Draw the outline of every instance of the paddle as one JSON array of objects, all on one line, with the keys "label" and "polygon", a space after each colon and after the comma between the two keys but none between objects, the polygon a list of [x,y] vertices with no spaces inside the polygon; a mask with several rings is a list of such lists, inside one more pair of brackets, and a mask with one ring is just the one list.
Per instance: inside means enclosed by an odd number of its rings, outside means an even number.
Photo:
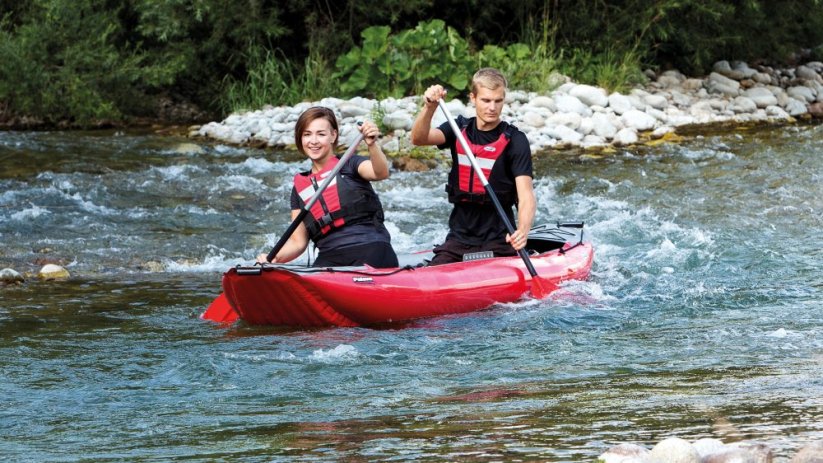
[{"label": "paddle", "polygon": [[309,212],[311,208],[321,195],[328,185],[332,182],[344,165],[347,160],[355,153],[358,145],[363,139],[363,134],[359,132],[357,136],[331,172],[320,184],[314,194],[302,209],[298,215],[293,221],[280,239],[267,255],[267,261],[270,262],[282,248]]},{"label": "paddle", "polygon": [[[439,106],[445,116],[468,158],[478,178],[481,182],[487,194],[493,202],[498,214],[504,223],[510,235],[514,234],[515,230],[511,222],[508,218],[500,202],[479,165],[473,153],[456,123],[442,98],[438,100]],[[539,299],[545,298],[548,294],[543,285],[533,265],[525,248],[518,250],[518,252],[532,278],[532,285],[531,292],[533,297]]]},{"label": "paddle", "polygon": [[[358,132],[354,140],[329,175],[321,182],[313,195],[293,221],[266,257],[269,263],[282,248],[309,212],[314,203],[319,199],[323,192],[338,174],[344,165],[354,154],[358,146],[364,137],[362,133]],[[224,293],[221,293],[209,306],[201,316],[202,319],[210,320],[219,323],[231,323],[237,320],[238,316],[236,312],[231,306]]]}]

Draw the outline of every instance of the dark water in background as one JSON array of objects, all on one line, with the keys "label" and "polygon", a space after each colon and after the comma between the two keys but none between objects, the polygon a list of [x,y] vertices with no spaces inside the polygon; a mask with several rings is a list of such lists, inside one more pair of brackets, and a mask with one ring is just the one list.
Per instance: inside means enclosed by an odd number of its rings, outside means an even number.
[{"label": "dark water in background", "polygon": [[[497,306],[475,314],[424,320],[397,328],[302,330],[238,325],[227,331],[197,318],[219,291],[220,272],[270,248],[288,224],[287,197],[293,173],[305,167],[296,156],[209,145],[198,155],[177,148],[188,140],[133,133],[0,133],[0,266],[35,273],[44,262],[61,262],[73,275],[67,282],[40,282],[31,277],[21,286],[0,287],[0,456],[9,461],[455,461],[591,461],[615,443],[632,442],[650,446],[669,436],[767,442],[782,459],[823,434],[823,125],[748,130],[698,138],[676,145],[621,151],[607,157],[556,155],[536,158],[538,220],[583,219],[597,251],[591,281],[569,284],[557,298]],[[425,173],[398,173],[379,185],[395,247],[402,253],[426,249],[443,238],[449,208],[442,190],[445,170]]]}]

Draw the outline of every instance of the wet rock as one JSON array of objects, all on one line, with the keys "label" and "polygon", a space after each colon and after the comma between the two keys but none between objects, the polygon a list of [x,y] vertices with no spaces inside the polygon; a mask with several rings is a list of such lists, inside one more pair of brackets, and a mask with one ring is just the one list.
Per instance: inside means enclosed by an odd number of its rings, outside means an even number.
[{"label": "wet rock", "polygon": [[[771,447],[761,443],[752,443],[746,442],[723,445],[721,441],[719,446],[714,443],[711,445],[702,445],[698,451],[701,455],[702,459],[702,463],[771,463],[773,458]],[[696,442],[694,448],[698,448]]]},{"label": "wet rock", "polygon": [[0,282],[7,284],[11,284],[20,283],[24,282],[24,277],[18,272],[13,269],[9,268],[5,268],[0,271]]},{"label": "wet rock", "polygon": [[66,269],[59,265],[55,264],[45,264],[38,273],[38,277],[44,280],[49,280],[66,279],[70,277],[69,273]]},{"label": "wet rock", "polygon": [[644,462],[650,451],[646,448],[637,444],[623,443],[612,447],[598,457],[598,462],[607,463],[639,463]]},{"label": "wet rock", "polygon": [[694,442],[692,445],[698,452],[703,459],[708,455],[724,451],[728,448],[721,440],[712,438],[703,438]]},{"label": "wet rock", "polygon": [[771,463],[773,459],[773,450],[767,445],[762,443],[750,442],[742,442],[730,444],[731,447],[735,447],[743,450],[752,463]]},{"label": "wet rock", "polygon": [[818,118],[823,118],[823,103],[819,102],[815,102],[817,103],[810,104],[807,109],[808,109],[809,114],[813,117]]},{"label": "wet rock", "polygon": [[174,150],[176,153],[192,155],[197,154],[202,154],[206,151],[202,147],[196,144],[192,143],[181,143],[176,146]]},{"label": "wet rock", "polygon": [[399,157],[392,160],[392,164],[393,168],[401,171],[414,172],[424,172],[430,170],[429,166],[420,160],[406,156],[402,156],[404,157]]},{"label": "wet rock", "polygon": [[798,451],[791,460],[791,463],[823,463],[823,441],[815,441],[805,446]]},{"label": "wet rock", "polygon": [[697,450],[686,440],[679,438],[668,438],[658,443],[651,451],[649,455],[649,460],[670,463],[701,463],[701,457]]}]

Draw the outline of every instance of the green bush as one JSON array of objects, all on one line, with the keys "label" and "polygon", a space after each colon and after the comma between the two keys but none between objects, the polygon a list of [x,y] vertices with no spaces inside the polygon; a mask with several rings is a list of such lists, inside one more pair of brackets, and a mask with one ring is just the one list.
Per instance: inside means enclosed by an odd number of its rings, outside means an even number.
[{"label": "green bush", "polygon": [[344,96],[364,95],[375,97],[398,97],[421,93],[425,87],[434,83],[443,83],[459,91],[467,89],[473,65],[467,42],[440,19],[419,23],[415,28],[392,35],[389,26],[375,26],[365,29],[361,35],[363,39],[361,47],[355,47],[337,59],[335,77],[341,81],[340,89]]}]

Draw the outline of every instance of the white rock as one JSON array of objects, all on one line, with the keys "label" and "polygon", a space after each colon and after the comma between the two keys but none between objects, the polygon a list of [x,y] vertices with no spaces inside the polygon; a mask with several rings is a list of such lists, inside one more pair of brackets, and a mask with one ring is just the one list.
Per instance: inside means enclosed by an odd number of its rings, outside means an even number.
[{"label": "white rock", "polygon": [[696,78],[687,78],[681,85],[681,87],[687,90],[698,90],[703,88],[704,84],[703,80]]},{"label": "white rock", "polygon": [[671,90],[671,96],[672,102],[676,105],[680,107],[686,107],[692,104],[692,99],[687,95],[679,91]]},{"label": "white rock", "polygon": [[728,108],[736,113],[751,113],[757,111],[757,106],[754,101],[747,97],[743,96],[737,96],[731,103]]},{"label": "white rock", "polygon": [[630,110],[634,108],[632,104],[628,97],[619,93],[612,93],[609,97],[609,106],[616,114],[621,115]]},{"label": "white rock", "polygon": [[514,90],[515,91],[508,91],[506,94],[506,103],[513,103],[515,102],[520,103],[524,103],[529,101],[528,95],[526,92]]},{"label": "white rock", "polygon": [[598,462],[609,463],[638,463],[643,462],[650,452],[647,448],[636,444],[627,443],[623,443],[612,447],[598,457]]},{"label": "white rock", "polygon": [[618,146],[625,146],[634,144],[638,142],[638,137],[636,129],[626,127],[617,132],[613,138],[613,143]]},{"label": "white rock", "polygon": [[803,86],[793,86],[786,91],[789,96],[798,100],[804,101],[808,103],[814,102],[816,97],[813,90],[809,87]]},{"label": "white rock", "polygon": [[591,134],[585,136],[580,143],[581,146],[587,148],[603,146],[607,146],[609,143],[605,138],[595,135]]},{"label": "white rock", "polygon": [[752,77],[753,80],[758,83],[766,85],[771,84],[772,80],[770,75],[766,73],[760,72],[756,72]]},{"label": "white rock", "polygon": [[777,97],[768,88],[762,87],[754,87],[744,91],[742,95],[752,100],[758,108],[764,108],[768,106],[777,104]]},{"label": "white rock", "polygon": [[70,275],[68,271],[61,266],[54,264],[45,264],[38,273],[38,277],[45,280],[64,279],[68,278]]},{"label": "white rock", "polygon": [[393,130],[401,129],[402,130],[411,130],[413,123],[413,118],[410,114],[403,110],[399,110],[390,114],[386,114],[383,118],[382,122],[388,129]]},{"label": "white rock", "polygon": [[757,72],[757,71],[749,67],[749,65],[745,62],[739,61],[741,62],[735,62],[733,66],[733,71],[735,71],[744,79],[749,79],[753,77]]},{"label": "white rock", "polygon": [[659,139],[663,137],[667,134],[674,132],[674,128],[667,126],[661,126],[654,130],[651,134],[651,138],[654,139]]},{"label": "white rock", "polygon": [[546,108],[552,111],[556,111],[557,108],[553,99],[547,96],[538,96],[530,100],[530,104],[535,107],[539,107]]},{"label": "white rock", "polygon": [[791,116],[783,109],[776,105],[771,106],[767,106],[766,111],[767,115],[773,118],[778,119],[789,119]]},{"label": "white rock", "polygon": [[672,463],[701,463],[701,457],[697,450],[687,441],[683,439],[674,437],[676,438],[668,438],[660,442],[652,448],[649,454],[650,458],[661,462]]},{"label": "white rock", "polygon": [[557,126],[547,126],[543,128],[542,132],[553,138],[565,143],[570,143],[577,144],[583,139],[583,135],[576,131],[563,125]]},{"label": "white rock", "polygon": [[668,101],[665,96],[661,95],[647,95],[644,99],[645,103],[654,108],[660,110],[665,109],[668,105]]},{"label": "white rock", "polygon": [[582,116],[587,117],[592,114],[592,110],[577,98],[571,95],[559,94],[555,96],[555,101],[557,108],[557,112],[576,113]]},{"label": "white rock", "polygon": [[563,125],[570,128],[575,130],[580,127],[581,122],[582,118],[579,114],[574,112],[570,113],[559,112],[550,116],[546,121],[546,125]]},{"label": "white rock", "polygon": [[21,274],[13,269],[9,268],[5,268],[0,271],[0,282],[7,284],[23,282],[25,278]]},{"label": "white rock", "polygon": [[529,126],[537,128],[545,126],[545,120],[541,115],[534,111],[529,111],[522,115],[524,116],[522,118],[523,123]]},{"label": "white rock", "polygon": [[569,95],[578,98],[583,103],[588,106],[596,105],[601,106],[606,106],[609,102],[608,97],[604,89],[587,85],[579,85],[569,90]]},{"label": "white rock", "polygon": [[575,130],[584,135],[588,135],[593,132],[594,126],[592,119],[587,117],[588,118],[582,118],[580,122],[579,127]]},{"label": "white rock", "polygon": [[737,96],[739,93],[740,83],[716,72],[712,72],[706,82],[706,87],[710,93],[718,93],[730,96]]},{"label": "white rock", "polygon": [[663,111],[656,109],[652,107],[648,107],[645,112],[650,116],[654,117],[654,118],[663,123],[666,123],[668,119],[667,117],[667,113]]},{"label": "white rock", "polygon": [[701,438],[692,444],[695,449],[701,457],[714,453],[718,453],[727,449],[727,447],[721,440],[712,438]]},{"label": "white rock", "polygon": [[369,115],[371,112],[371,110],[359,105],[352,102],[343,102],[338,108],[340,113],[343,118],[352,117],[357,117]]},{"label": "white rock", "polygon": [[823,440],[817,440],[806,445],[799,450],[791,459],[791,463],[818,463],[823,460]]},{"label": "white rock", "polygon": [[635,110],[630,110],[622,115],[621,119],[626,128],[633,128],[639,131],[651,130],[655,126],[656,120],[655,118],[641,111]]},{"label": "white rock", "polygon": [[798,78],[817,81],[822,78],[816,71],[810,67],[805,65],[801,65],[795,69],[795,73]]},{"label": "white rock", "polygon": [[601,113],[596,113],[591,117],[592,125],[592,132],[596,135],[608,139],[613,138],[617,132],[617,128],[613,125],[609,116]]}]

